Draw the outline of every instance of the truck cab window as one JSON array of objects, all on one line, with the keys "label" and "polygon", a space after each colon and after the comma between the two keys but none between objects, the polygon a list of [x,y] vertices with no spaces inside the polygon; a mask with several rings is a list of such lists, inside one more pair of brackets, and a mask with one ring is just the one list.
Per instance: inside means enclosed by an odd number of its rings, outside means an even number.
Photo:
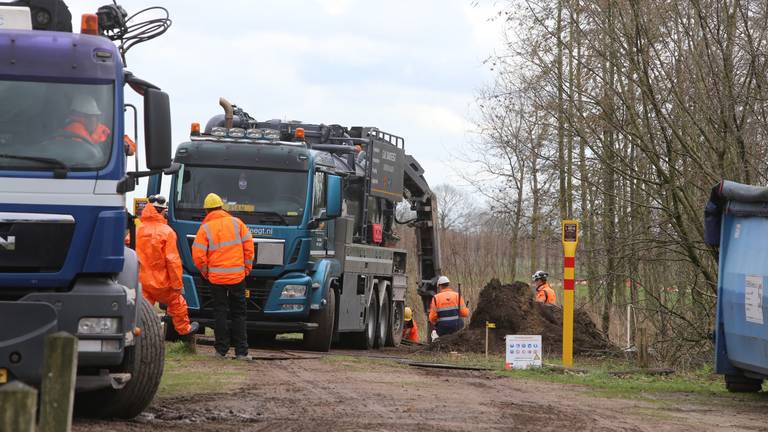
[{"label": "truck cab window", "polygon": [[93,170],[103,168],[109,159],[112,139],[114,100],[114,86],[110,84],[82,84],[0,80],[0,100],[13,102],[0,105],[0,154],[5,155],[0,160],[0,167],[6,169],[45,170],[50,168],[52,163],[65,166],[71,170]]},{"label": "truck cab window", "polygon": [[185,164],[176,175],[176,192],[174,206],[175,217],[184,220],[202,220],[205,216],[203,202],[206,195],[212,192],[220,195],[224,202],[224,209],[243,220],[246,224],[277,225],[286,225],[290,226],[299,224],[303,217],[306,205],[308,173],[304,171],[287,171],[252,168],[224,167],[205,167]]}]

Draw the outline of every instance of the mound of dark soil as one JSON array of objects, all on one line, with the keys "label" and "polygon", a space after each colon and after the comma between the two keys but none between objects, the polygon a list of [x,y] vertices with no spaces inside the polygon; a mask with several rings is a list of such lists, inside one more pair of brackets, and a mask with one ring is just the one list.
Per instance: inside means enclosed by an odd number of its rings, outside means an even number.
[{"label": "mound of dark soil", "polygon": [[[562,310],[559,306],[547,305],[534,301],[534,294],[532,288],[524,282],[515,282],[509,285],[502,285],[499,280],[493,279],[481,291],[477,308],[473,311],[471,321],[467,327],[458,333],[441,337],[429,347],[434,351],[485,352],[485,322],[496,323],[496,330],[489,330],[489,353],[503,353],[505,349],[504,336],[517,334],[526,335],[542,335],[543,354],[560,354],[562,347]],[[574,354],[585,355],[612,352],[617,350],[596,327],[585,311],[576,308],[574,315]]]}]

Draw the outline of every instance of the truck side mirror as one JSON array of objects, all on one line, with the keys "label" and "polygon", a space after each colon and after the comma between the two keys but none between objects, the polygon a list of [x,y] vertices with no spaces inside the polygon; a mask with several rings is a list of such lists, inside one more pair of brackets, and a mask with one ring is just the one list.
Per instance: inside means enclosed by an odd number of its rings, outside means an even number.
[{"label": "truck side mirror", "polygon": [[144,92],[144,129],[146,160],[146,165],[149,170],[162,170],[171,166],[171,147],[172,143],[169,95],[157,89],[153,88],[146,88]]},{"label": "truck side mirror", "polygon": [[342,208],[342,177],[335,175],[326,175],[326,206],[325,219],[332,219],[341,216]]}]

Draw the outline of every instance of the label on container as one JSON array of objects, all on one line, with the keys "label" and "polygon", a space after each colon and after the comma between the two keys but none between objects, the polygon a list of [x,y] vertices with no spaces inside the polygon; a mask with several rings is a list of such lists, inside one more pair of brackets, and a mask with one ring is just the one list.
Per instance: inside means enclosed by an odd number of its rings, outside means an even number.
[{"label": "label on container", "polygon": [[745,278],[745,311],[746,321],[758,324],[764,324],[763,311],[763,276],[757,275],[747,275]]}]

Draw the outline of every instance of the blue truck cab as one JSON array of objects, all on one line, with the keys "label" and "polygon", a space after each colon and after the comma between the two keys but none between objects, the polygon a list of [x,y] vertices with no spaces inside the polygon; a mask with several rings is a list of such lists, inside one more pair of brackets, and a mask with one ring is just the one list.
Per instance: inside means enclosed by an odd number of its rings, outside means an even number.
[{"label": "blue truck cab", "polygon": [[[155,336],[161,328],[139,291],[136,256],[122,244],[126,228],[125,192],[132,190],[138,173],[128,173],[124,137],[124,85],[128,83],[144,93],[146,156],[149,169],[160,169],[170,164],[170,135],[168,95],[124,70],[120,52],[110,40],[97,34],[79,34],[60,29],[42,30],[22,25],[21,29],[0,26],[0,214],[0,385],[17,379],[33,386],[41,383],[44,337],[59,330],[68,332],[78,337],[77,406],[92,415],[134,417],[151,402],[162,374],[162,341]],[[0,5],[0,22],[30,23],[29,9]],[[90,122],[102,129],[99,139],[89,137]],[[56,13],[68,12],[62,3]],[[148,365],[142,368],[137,366],[142,360]]]},{"label": "blue truck cab", "polygon": [[708,244],[719,248],[719,269],[717,285],[717,302],[715,336],[715,372],[724,376],[727,389],[734,392],[756,392],[761,390],[763,381],[768,375],[768,308],[766,304],[765,288],[768,283],[768,248],[764,245],[768,235],[768,188],[745,185],[729,181],[723,181],[713,189],[705,211],[705,239]]},{"label": "blue truck cab", "polygon": [[[433,196],[424,182],[422,168],[411,158],[407,168],[402,139],[376,129],[272,120],[256,121],[243,111],[223,100],[222,105],[231,110],[229,119],[224,115],[213,116],[202,131],[196,124],[189,141],[178,145],[171,177],[168,222],[177,233],[184,270],[185,296],[190,307],[190,318],[213,328],[214,318],[212,289],[192,262],[192,244],[205,216],[203,201],[208,192],[221,196],[229,213],[245,221],[251,232],[256,250],[252,273],[246,277],[247,325],[250,342],[273,338],[278,333],[303,332],[305,348],[327,352],[333,341],[344,339],[364,348],[400,344],[406,285],[406,252],[398,248],[393,229],[395,204],[403,199],[404,189],[415,191],[408,195],[420,211],[418,224],[426,232],[419,238],[424,252],[420,268],[428,276],[426,284],[432,283],[439,258],[433,222]],[[155,177],[147,193],[158,193],[161,188],[161,177]]]}]

